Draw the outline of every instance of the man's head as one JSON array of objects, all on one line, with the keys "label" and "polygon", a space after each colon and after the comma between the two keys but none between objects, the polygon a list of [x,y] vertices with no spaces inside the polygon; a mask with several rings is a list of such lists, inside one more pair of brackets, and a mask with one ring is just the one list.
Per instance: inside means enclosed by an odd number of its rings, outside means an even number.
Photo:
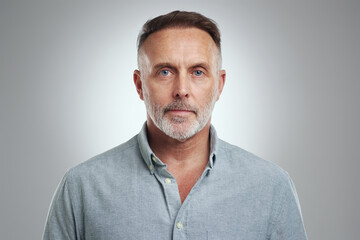
[{"label": "man's head", "polygon": [[142,46],[148,37],[152,34],[158,31],[169,28],[177,28],[181,29],[188,28],[197,28],[206,32],[210,35],[216,45],[218,49],[218,71],[221,67],[221,39],[220,32],[216,24],[213,20],[202,15],[196,12],[174,11],[167,14],[159,16],[155,18],[149,20],[144,24],[142,29],[138,37],[137,43],[138,55],[138,66],[140,70],[143,64]]},{"label": "man's head", "polygon": [[153,19],[146,22],[138,38],[138,58],[139,70],[134,71],[134,81],[140,97],[145,103],[148,116],[148,127],[155,127],[167,135],[180,141],[184,141],[192,137],[210,123],[211,114],[215,103],[221,93],[225,79],[225,70],[220,71],[221,63],[220,36],[218,28],[213,21],[197,13],[176,11]]}]

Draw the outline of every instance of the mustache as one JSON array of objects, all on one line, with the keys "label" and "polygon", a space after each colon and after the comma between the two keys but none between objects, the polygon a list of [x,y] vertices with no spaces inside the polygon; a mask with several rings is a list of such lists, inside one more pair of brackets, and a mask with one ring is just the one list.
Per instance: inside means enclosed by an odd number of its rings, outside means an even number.
[{"label": "mustache", "polygon": [[191,111],[195,113],[196,115],[198,112],[198,108],[186,102],[179,100],[177,100],[173,102],[166,105],[163,109],[163,114],[164,114],[169,111],[174,110],[182,110]]}]

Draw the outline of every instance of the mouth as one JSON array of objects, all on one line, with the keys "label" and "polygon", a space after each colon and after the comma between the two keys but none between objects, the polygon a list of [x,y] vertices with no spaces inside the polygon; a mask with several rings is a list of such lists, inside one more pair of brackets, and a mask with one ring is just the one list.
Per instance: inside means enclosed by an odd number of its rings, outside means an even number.
[{"label": "mouth", "polygon": [[170,113],[172,114],[181,115],[185,115],[193,113],[195,113],[194,111],[185,109],[170,109],[167,111],[165,111]]},{"label": "mouth", "polygon": [[188,103],[179,101],[176,101],[172,103],[167,105],[163,110],[163,114],[167,114],[168,113],[171,115],[175,115],[179,117],[187,117],[192,114],[193,114],[197,115],[198,109]]},{"label": "mouth", "polygon": [[194,111],[186,109],[170,109],[167,111],[176,112],[194,112]]}]

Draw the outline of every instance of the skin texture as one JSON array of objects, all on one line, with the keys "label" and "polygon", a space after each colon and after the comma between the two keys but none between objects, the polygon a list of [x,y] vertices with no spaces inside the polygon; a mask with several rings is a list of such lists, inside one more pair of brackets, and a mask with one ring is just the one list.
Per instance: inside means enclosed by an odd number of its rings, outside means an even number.
[{"label": "skin texture", "polygon": [[158,157],[168,165],[167,169],[175,178],[178,184],[181,200],[184,201],[187,195],[202,173],[208,161],[209,155],[209,131],[212,111],[215,103],[219,98],[225,82],[225,70],[218,70],[219,51],[209,34],[202,30],[195,28],[169,28],[151,34],[140,49],[141,58],[139,62],[141,73],[138,69],[134,71],[134,82],[140,99],[144,100],[147,110],[148,139],[151,148]]}]

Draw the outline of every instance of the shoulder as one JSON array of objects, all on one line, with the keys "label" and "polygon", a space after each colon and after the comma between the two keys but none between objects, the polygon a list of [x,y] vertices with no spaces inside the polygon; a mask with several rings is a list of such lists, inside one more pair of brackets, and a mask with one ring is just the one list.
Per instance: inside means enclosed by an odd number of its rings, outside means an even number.
[{"label": "shoulder", "polygon": [[218,153],[219,159],[216,160],[227,167],[226,168],[230,169],[243,179],[245,177],[249,180],[255,183],[264,183],[276,186],[283,186],[288,185],[289,179],[288,173],[279,166],[272,162],[263,159],[237,146],[231,144],[219,139],[218,142]]},{"label": "shoulder", "polygon": [[113,173],[116,171],[118,172],[127,167],[126,166],[139,157],[139,149],[137,140],[135,136],[126,142],[107,151],[95,156],[84,162],[68,170],[64,177],[69,181],[75,181],[80,179],[78,178],[87,178],[98,177],[102,175],[107,175]]},{"label": "shoulder", "polygon": [[263,159],[241,148],[220,140],[219,145],[218,156],[215,163],[220,165],[221,177],[226,176],[227,179],[233,183],[235,191],[246,192],[248,198],[256,199],[264,204],[269,204],[268,207],[273,209],[274,212],[280,212],[280,209],[290,204],[295,209],[299,208],[298,200],[294,184],[288,173],[279,166],[274,163]]}]

